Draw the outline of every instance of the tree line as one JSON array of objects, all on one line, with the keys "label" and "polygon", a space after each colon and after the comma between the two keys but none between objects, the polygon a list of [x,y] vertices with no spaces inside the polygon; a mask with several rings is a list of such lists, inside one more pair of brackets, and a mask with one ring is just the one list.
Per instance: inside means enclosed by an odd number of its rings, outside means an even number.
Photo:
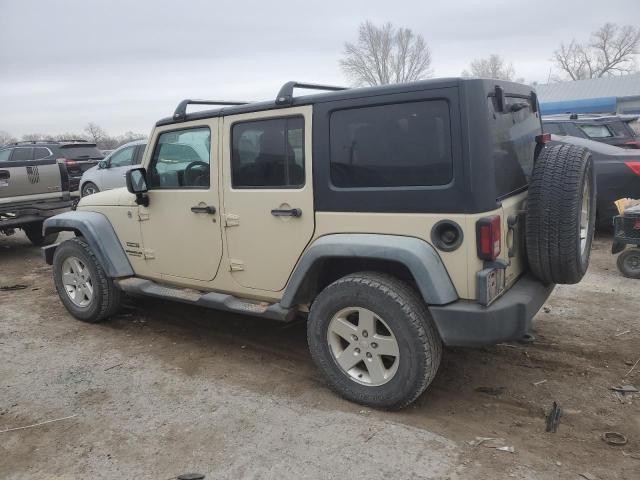
[{"label": "tree line", "polygon": [[[371,86],[420,80],[431,77],[433,73],[431,51],[423,36],[415,33],[409,28],[396,28],[390,23],[378,26],[367,20],[359,26],[357,42],[345,42],[343,57],[340,61],[341,70],[354,86]],[[619,26],[613,23],[607,23],[590,35],[589,40],[564,42],[553,52],[552,60],[558,72],[550,77],[550,81],[579,80],[634,73],[638,71],[637,57],[640,53],[640,28],[629,25]],[[473,59],[461,75],[483,77],[524,82],[523,78],[517,76],[513,63],[506,60],[496,53],[484,58]]]},{"label": "tree line", "polygon": [[104,150],[110,150],[132,141],[146,138],[146,135],[129,131],[121,135],[115,136],[110,135],[101,127],[95,123],[89,122],[84,129],[82,133],[66,133],[54,135],[38,133],[31,133],[23,135],[20,138],[16,137],[5,131],[0,131],[0,146],[20,141],[53,141],[76,140],[85,140],[96,144],[99,149]]}]

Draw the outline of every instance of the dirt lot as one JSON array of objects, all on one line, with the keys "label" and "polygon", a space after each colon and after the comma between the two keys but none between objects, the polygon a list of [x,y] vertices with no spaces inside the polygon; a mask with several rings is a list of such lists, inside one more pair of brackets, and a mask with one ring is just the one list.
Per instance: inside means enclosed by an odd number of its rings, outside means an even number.
[{"label": "dirt lot", "polygon": [[[640,365],[625,377],[640,354],[640,281],[625,280],[617,273],[607,239],[596,241],[590,273],[580,285],[558,287],[537,318],[535,344],[512,344],[483,349],[450,349],[445,352],[442,368],[432,387],[411,407],[399,413],[371,411],[337,398],[320,381],[306,349],[304,323],[282,324],[157,301],[138,300],[111,321],[98,325],[86,325],[68,316],[55,294],[50,269],[40,259],[39,252],[21,235],[0,238],[0,286],[23,284],[29,288],[0,292],[0,478],[5,479],[169,479],[190,470],[207,474],[207,479],[357,478],[546,479],[580,479],[582,472],[598,479],[640,479],[640,396],[618,398],[607,388],[627,383],[640,387]],[[556,400],[564,410],[558,433],[545,433],[545,413]],[[468,443],[478,437],[503,437],[505,446],[514,446],[514,454]],[[607,445],[599,437],[606,431],[622,432],[629,440],[622,448]],[[8,429],[71,416],[63,420],[22,430]],[[487,394],[476,390],[479,386],[498,389]]]}]

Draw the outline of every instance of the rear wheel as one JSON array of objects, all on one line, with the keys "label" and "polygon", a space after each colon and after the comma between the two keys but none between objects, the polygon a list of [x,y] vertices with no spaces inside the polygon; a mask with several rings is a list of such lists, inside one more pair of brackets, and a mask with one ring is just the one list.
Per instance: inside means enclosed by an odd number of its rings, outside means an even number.
[{"label": "rear wheel", "polygon": [[81,190],[81,197],[83,197],[97,193],[100,191],[99,189],[94,183],[90,182],[86,182],[83,186]]},{"label": "rear wheel", "polygon": [[640,248],[634,248],[623,251],[617,258],[617,265],[619,270],[625,277],[637,279],[640,278]]},{"label": "rear wheel", "polygon": [[122,292],[115,287],[112,279],[108,277],[87,243],[81,238],[74,238],[64,242],[57,247],[53,260],[54,281],[59,297],[69,312],[77,318],[83,321],[94,323],[113,315],[120,307]]},{"label": "rear wheel", "polygon": [[57,232],[46,235],[43,235],[42,229],[43,225],[43,222],[38,222],[30,224],[24,226],[23,229],[27,237],[34,246],[45,246],[53,244],[57,240],[58,234]]},{"label": "rear wheel", "polygon": [[339,394],[352,401],[377,408],[394,409],[402,408],[414,401],[432,381],[439,367],[442,351],[441,340],[423,301],[411,287],[395,278],[385,274],[365,272],[346,276],[330,285],[321,292],[312,305],[308,321],[308,342],[312,357],[332,388]]},{"label": "rear wheel", "polygon": [[581,280],[588,268],[595,223],[595,187],[592,158],[587,149],[572,145],[558,145],[545,148],[536,160],[531,179],[529,190],[526,223],[526,242],[529,264],[533,273],[545,283],[573,284]]}]

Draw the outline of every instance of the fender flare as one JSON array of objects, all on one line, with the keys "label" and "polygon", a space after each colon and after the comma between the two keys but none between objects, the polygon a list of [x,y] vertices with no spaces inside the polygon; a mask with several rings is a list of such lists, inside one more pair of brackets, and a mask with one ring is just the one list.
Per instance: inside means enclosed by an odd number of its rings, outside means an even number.
[{"label": "fender flare", "polygon": [[[123,248],[111,224],[105,215],[97,212],[70,211],[46,219],[43,226],[43,235],[64,231],[73,231],[82,236],[89,245],[109,277],[114,278],[132,276],[134,272]],[[42,249],[45,260],[48,264],[52,264],[55,250],[59,244],[55,244]]]},{"label": "fender flare", "polygon": [[306,303],[308,279],[314,276],[324,260],[331,258],[355,258],[391,261],[404,265],[411,273],[425,302],[431,305],[443,305],[456,301],[459,297],[442,261],[433,246],[419,238],[392,235],[374,234],[331,234],[319,238],[309,246],[299,261],[285,290],[280,305],[285,308],[290,308],[297,304]]}]

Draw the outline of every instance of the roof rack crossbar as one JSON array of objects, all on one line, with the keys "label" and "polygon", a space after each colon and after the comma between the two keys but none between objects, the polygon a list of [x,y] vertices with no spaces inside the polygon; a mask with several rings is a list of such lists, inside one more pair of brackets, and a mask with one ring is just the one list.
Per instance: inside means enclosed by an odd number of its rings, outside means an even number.
[{"label": "roof rack crossbar", "polygon": [[283,85],[278,94],[275,101],[276,105],[290,105],[293,100],[293,89],[296,88],[330,91],[337,91],[346,90],[346,87],[331,86],[325,85],[296,82],[297,81],[290,81]]},{"label": "roof rack crossbar", "polygon": [[214,105],[225,106],[244,105],[250,102],[229,101],[203,100],[185,99],[179,103],[175,111],[173,116],[174,120],[184,120],[186,117],[186,110],[189,105]]}]

